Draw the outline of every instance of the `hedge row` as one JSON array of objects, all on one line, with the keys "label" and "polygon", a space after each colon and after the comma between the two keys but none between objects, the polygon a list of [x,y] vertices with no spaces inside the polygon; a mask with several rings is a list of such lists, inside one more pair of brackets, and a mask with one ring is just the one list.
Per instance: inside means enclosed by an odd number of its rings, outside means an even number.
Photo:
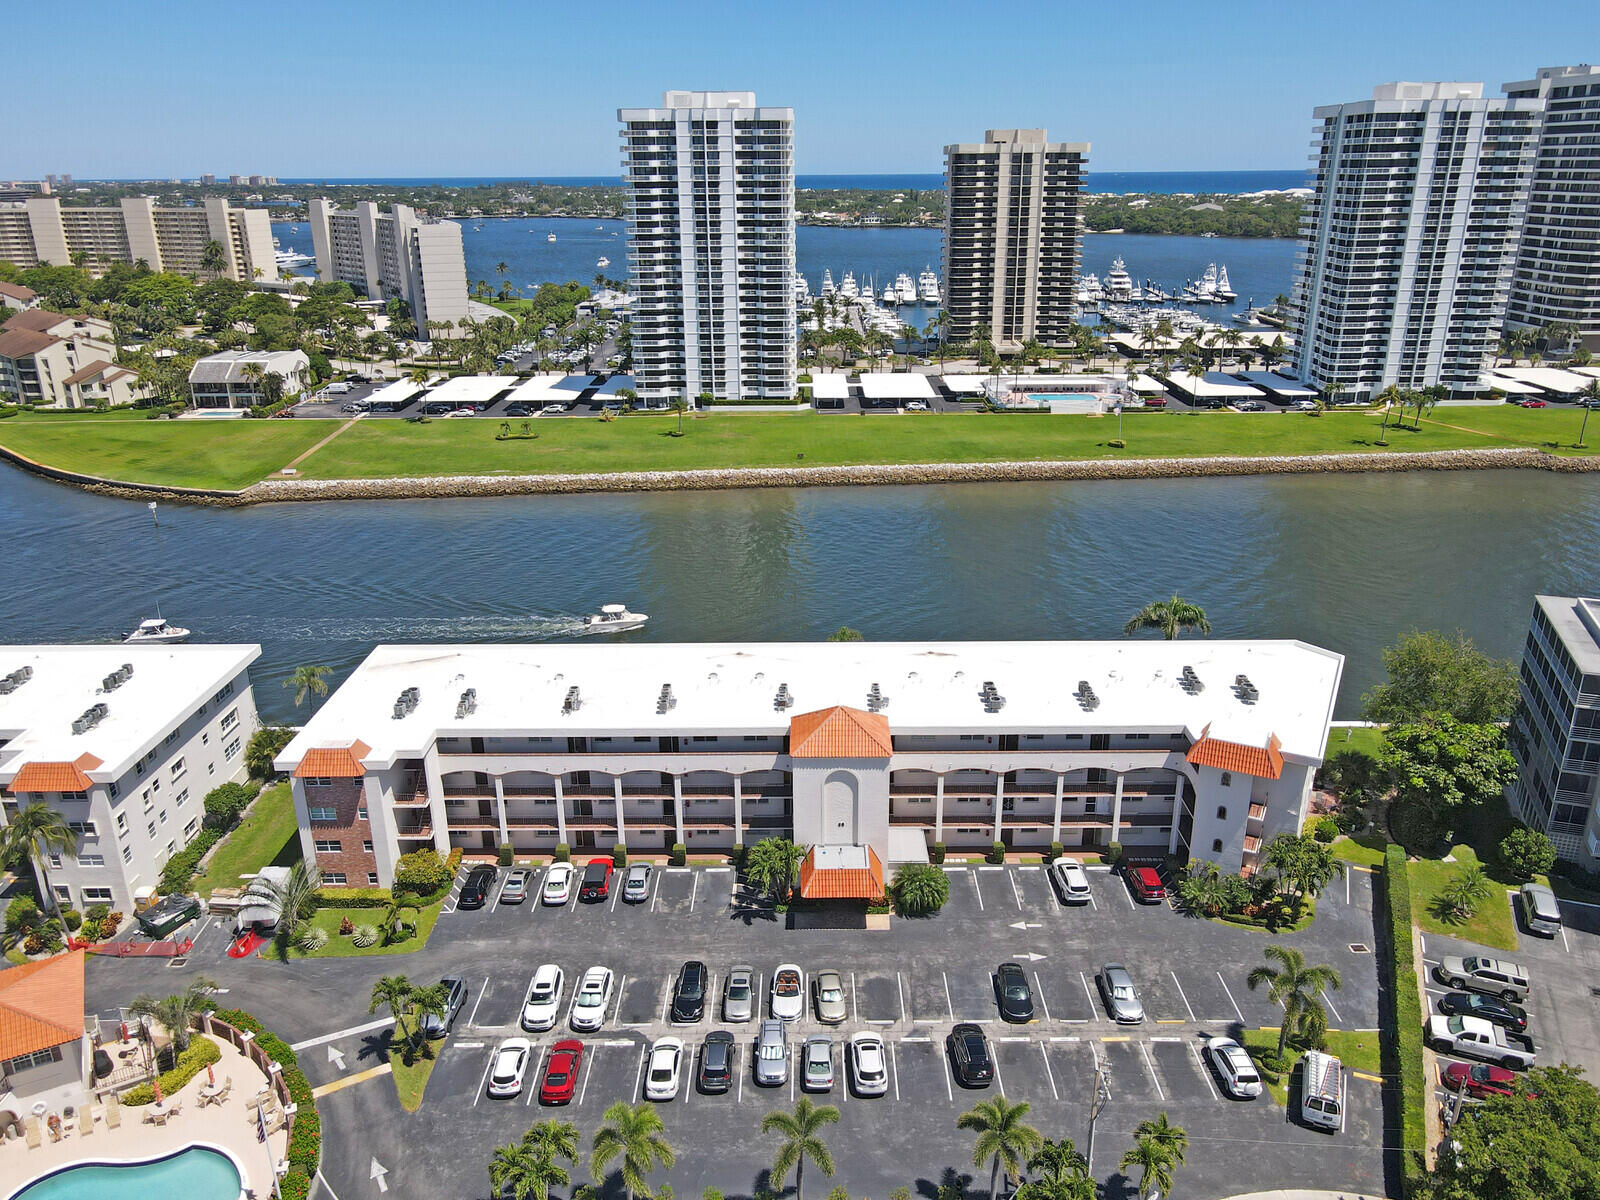
[{"label": "hedge row", "polygon": [[[161,1074],[159,1080],[163,1096],[172,1097],[204,1068],[221,1060],[221,1051],[217,1044],[206,1036],[197,1034],[191,1038],[189,1046],[179,1054],[173,1068]],[[124,1106],[135,1107],[153,1103],[156,1097],[153,1084],[145,1083],[136,1086],[121,1094],[120,1101]]]},{"label": "hedge row", "polygon": [[1423,1178],[1427,1095],[1423,1049],[1423,1016],[1418,992],[1412,934],[1412,908],[1405,851],[1393,843],[1386,848],[1383,874],[1387,943],[1380,963],[1383,987],[1383,1030],[1380,1037],[1383,1072],[1389,1079],[1399,1079],[1402,1126],[1402,1157],[1406,1195],[1417,1195]]},{"label": "hedge row", "polygon": [[224,831],[208,826],[202,827],[191,842],[181,850],[172,855],[163,866],[159,881],[160,891],[164,894],[180,894],[188,892],[202,857],[224,836]]},{"label": "hedge row", "polygon": [[358,888],[324,887],[318,889],[316,895],[319,906],[355,909],[365,909],[386,908],[392,903],[392,894],[389,889],[379,888]]},{"label": "hedge row", "polygon": [[256,1043],[272,1060],[280,1065],[284,1081],[296,1111],[286,1154],[288,1172],[280,1182],[280,1193],[284,1200],[304,1200],[309,1191],[310,1179],[317,1171],[320,1160],[321,1137],[320,1118],[310,1084],[298,1066],[296,1054],[281,1038],[264,1028],[256,1018],[242,1011],[218,1009],[212,1015],[238,1029],[254,1033]]}]

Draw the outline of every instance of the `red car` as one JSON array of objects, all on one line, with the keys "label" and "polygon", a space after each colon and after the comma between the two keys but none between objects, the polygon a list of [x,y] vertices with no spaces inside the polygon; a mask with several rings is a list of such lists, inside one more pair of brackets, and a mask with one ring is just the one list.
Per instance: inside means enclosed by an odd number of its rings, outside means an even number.
[{"label": "red car", "polygon": [[583,1044],[577,1040],[567,1039],[556,1042],[552,1048],[540,1089],[540,1102],[548,1105],[568,1103],[572,1100],[583,1056]]},{"label": "red car", "polygon": [[1141,903],[1150,904],[1158,904],[1166,898],[1167,893],[1163,882],[1156,869],[1148,866],[1130,866],[1125,871],[1127,880],[1135,898]]},{"label": "red car", "polygon": [[1447,1066],[1443,1073],[1443,1084],[1452,1091],[1465,1090],[1467,1095],[1479,1099],[1513,1095],[1516,1076],[1512,1071],[1502,1067],[1485,1064],[1471,1064],[1456,1062]]},{"label": "red car", "polygon": [[1525,408],[1543,408],[1547,407],[1547,402],[1541,399],[1526,399],[1518,402],[1519,406]]},{"label": "red car", "polygon": [[1147,396],[1144,401],[1145,408],[1165,408],[1167,403],[1165,396]]},{"label": "red car", "polygon": [[604,900],[609,893],[609,882],[614,869],[613,861],[608,858],[594,858],[586,864],[582,877],[579,898],[584,901],[593,901]]}]

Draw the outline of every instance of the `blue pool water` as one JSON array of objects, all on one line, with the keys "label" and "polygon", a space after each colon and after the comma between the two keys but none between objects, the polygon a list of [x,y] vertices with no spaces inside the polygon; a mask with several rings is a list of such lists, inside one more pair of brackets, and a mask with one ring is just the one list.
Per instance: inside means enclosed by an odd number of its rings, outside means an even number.
[{"label": "blue pool water", "polygon": [[15,1194],[10,1200],[151,1200],[156,1197],[181,1197],[185,1200],[237,1200],[242,1187],[238,1170],[227,1156],[209,1149],[192,1147],[165,1158],[149,1162],[120,1165],[97,1164],[68,1167],[38,1181]]}]

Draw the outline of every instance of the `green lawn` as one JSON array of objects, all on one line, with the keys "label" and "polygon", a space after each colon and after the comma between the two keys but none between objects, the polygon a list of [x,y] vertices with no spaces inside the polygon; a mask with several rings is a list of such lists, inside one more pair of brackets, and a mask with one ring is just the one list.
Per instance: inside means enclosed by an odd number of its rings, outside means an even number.
[{"label": "green lawn", "polygon": [[[1375,1032],[1357,1032],[1330,1030],[1325,1036],[1325,1050],[1339,1058],[1348,1071],[1358,1071],[1375,1076],[1381,1073],[1379,1053],[1379,1035]],[[1264,1080],[1272,1097],[1281,1105],[1287,1105],[1288,1085],[1295,1065],[1305,1052],[1292,1043],[1284,1051],[1287,1068],[1282,1076],[1275,1076],[1261,1067]],[[1245,1031],[1239,1041],[1260,1067],[1261,1056],[1276,1053],[1278,1028]]]},{"label": "green lawn", "polygon": [[1458,938],[1489,947],[1510,951],[1516,950],[1518,944],[1514,918],[1506,897],[1506,885],[1491,880],[1492,894],[1480,906],[1472,918],[1464,922],[1446,923],[1435,914],[1433,902],[1458,870],[1480,860],[1472,848],[1465,844],[1452,847],[1451,853],[1456,861],[1448,862],[1441,859],[1422,859],[1410,861],[1408,868],[1411,885],[1413,922],[1423,931]]},{"label": "green lawn", "polygon": [[1335,727],[1330,729],[1325,749],[1325,758],[1342,751],[1352,751],[1365,754],[1376,759],[1382,746],[1383,731],[1382,727]]},{"label": "green lawn", "polygon": [[[446,897],[442,898],[418,910],[417,935],[401,943],[385,945],[382,940],[368,948],[355,947],[350,937],[339,934],[342,919],[347,917],[357,926],[364,924],[380,925],[385,910],[377,908],[346,908],[335,906],[321,906],[311,920],[312,924],[327,931],[329,938],[322,948],[308,955],[297,946],[289,946],[290,959],[342,957],[381,956],[408,954],[424,947],[437,920]],[[263,956],[273,956],[277,951],[269,945],[262,950]]]},{"label": "green lawn", "polygon": [[302,857],[290,785],[286,781],[268,788],[256,802],[247,816],[216,850],[205,872],[195,878],[195,891],[208,898],[216,887],[243,887],[243,875],[257,873],[264,865],[289,866]]},{"label": "green lawn", "polygon": [[1355,836],[1339,836],[1332,846],[1335,857],[1346,863],[1370,867],[1382,866],[1384,859],[1384,848],[1388,843],[1381,833],[1374,831]]},{"label": "green lawn", "polygon": [[[693,417],[680,438],[676,416],[630,416],[610,423],[588,417],[532,420],[535,438],[497,441],[498,420],[361,420],[306,460],[299,472],[312,480],[455,474],[579,473],[761,466],[895,464],[1013,460],[1077,460],[1378,452],[1379,419],[1367,412],[1341,412],[1314,419],[1303,414],[1139,414],[1124,422],[1125,449],[1111,448],[1116,421],[1086,416],[927,414],[861,416],[719,412]],[[134,414],[70,419],[24,414],[0,422],[0,443],[45,463],[112,478],[177,485],[238,488],[271,474],[338,427],[331,420],[147,421]],[[1566,446],[1576,437],[1576,413],[1506,407],[1446,411],[1446,419],[1425,420],[1420,431],[1390,429],[1389,450]],[[1600,424],[1593,445],[1600,451]]]},{"label": "green lawn", "polygon": [[438,1051],[444,1044],[428,1042],[409,1066],[393,1042],[391,1029],[391,1040],[388,1053],[393,1079],[402,1107],[409,1112],[415,1112],[420,1108],[425,1088],[438,1059]]},{"label": "green lawn", "polygon": [[123,481],[212,489],[241,489],[276,471],[338,427],[338,422],[318,420],[147,420],[140,411],[91,416],[47,416],[23,413],[0,422],[0,444],[33,460],[64,469]]}]

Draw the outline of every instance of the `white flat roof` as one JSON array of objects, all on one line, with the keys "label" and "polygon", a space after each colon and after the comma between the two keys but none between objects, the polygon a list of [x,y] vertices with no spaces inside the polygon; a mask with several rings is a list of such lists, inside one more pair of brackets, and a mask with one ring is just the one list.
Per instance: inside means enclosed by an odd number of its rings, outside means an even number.
[{"label": "white flat roof", "polygon": [[1233,372],[1235,377],[1249,382],[1274,395],[1291,398],[1314,398],[1317,394],[1315,389],[1307,387],[1299,382],[1271,372],[1255,371]]},{"label": "white flat roof", "polygon": [[403,379],[389,383],[369,394],[367,399],[375,405],[381,403],[401,403],[423,391],[423,386],[409,379]]},{"label": "white flat roof", "polygon": [[[261,646],[252,644],[144,646],[100,645],[0,645],[0,677],[28,665],[33,677],[0,700],[0,783],[8,782],[25,762],[71,762],[87,752],[104,764],[86,772],[98,782],[114,780],[260,655]],[[107,715],[83,734],[73,734],[71,727],[77,718],[99,702],[107,705]],[[104,678],[125,664],[133,665],[132,677],[109,693],[101,691]]]},{"label": "white flat roof", "polygon": [[593,384],[594,375],[569,375],[558,373],[533,375],[516,387],[508,397],[508,401],[541,404],[572,401]]},{"label": "white flat roof", "polygon": [[[275,761],[280,769],[293,769],[308,748],[346,746],[359,739],[372,749],[365,762],[375,768],[424,753],[438,736],[614,736],[693,733],[784,734],[793,715],[841,704],[864,709],[874,682],[890,702],[884,712],[896,732],[932,734],[992,730],[1021,732],[1182,729],[1196,739],[1208,724],[1214,737],[1260,747],[1278,735],[1285,753],[1304,761],[1321,760],[1344,657],[1299,641],[1177,641],[656,644],[554,644],[378,645]],[[394,701],[409,686],[420,689],[420,702],[410,716],[393,718]],[[1232,691],[1239,674],[1247,675],[1259,691],[1259,702],[1247,706]],[[989,680],[1007,701],[999,712],[986,712],[979,692]],[[1192,665],[1205,690],[1192,696],[1177,685],[1183,665]],[[1080,680],[1088,681],[1100,704],[1087,713],[1073,696]],[[475,688],[476,711],[461,721],[455,715],[460,695]],[[777,712],[773,701],[780,684],[787,684],[794,706]],[[570,687],[579,688],[580,709],[563,716],[563,701]],[[657,711],[657,699],[667,683],[677,703],[664,714]]]},{"label": "white flat roof", "polygon": [[1500,390],[1512,395],[1542,395],[1542,389],[1530,383],[1495,373],[1490,373],[1484,381],[1488,387]]},{"label": "white flat roof", "polygon": [[1136,392],[1147,394],[1160,394],[1165,392],[1165,386],[1160,382],[1146,375],[1139,375],[1130,381],[1129,387]]},{"label": "white flat roof", "polygon": [[463,405],[486,403],[513,385],[515,381],[512,377],[497,375],[471,375],[451,378],[431,391],[427,397],[428,403],[445,402]]},{"label": "white flat roof", "polygon": [[1572,372],[1586,377],[1590,379],[1600,378],[1600,367],[1594,366],[1579,366],[1571,368]]},{"label": "white flat roof", "polygon": [[829,373],[813,372],[810,385],[800,385],[811,387],[813,399],[844,399],[848,397],[848,377],[841,373]]},{"label": "white flat roof", "polygon": [[620,388],[636,388],[636,382],[634,377],[620,374],[615,374],[597,388],[596,394],[602,396],[614,396]]},{"label": "white flat roof", "polygon": [[1573,371],[1548,367],[1502,367],[1493,372],[1500,376],[1533,385],[1539,389],[1565,395],[1579,392],[1589,384],[1590,377]]},{"label": "white flat roof", "polygon": [[1219,372],[1208,372],[1203,376],[1196,376],[1187,372],[1177,371],[1168,376],[1170,385],[1196,398],[1260,398],[1264,393],[1259,389]]},{"label": "white flat roof", "polygon": [[944,385],[950,391],[960,394],[982,394],[985,390],[985,382],[986,376],[979,374],[947,374],[940,377]]},{"label": "white flat roof", "polygon": [[860,383],[864,397],[870,399],[911,399],[934,400],[935,393],[927,377],[918,373],[879,373],[865,372],[860,375]]}]

